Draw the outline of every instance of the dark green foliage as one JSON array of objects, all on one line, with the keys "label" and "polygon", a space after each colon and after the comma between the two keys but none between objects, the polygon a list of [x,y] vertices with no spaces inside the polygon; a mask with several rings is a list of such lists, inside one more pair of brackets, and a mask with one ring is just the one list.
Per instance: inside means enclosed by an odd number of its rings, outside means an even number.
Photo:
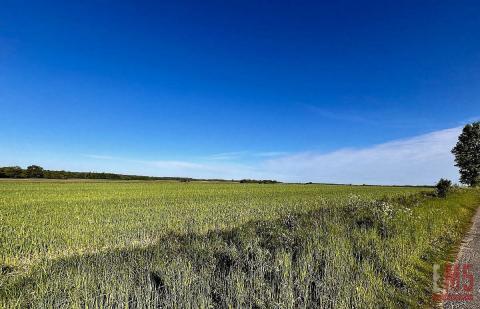
[{"label": "dark green foliage", "polygon": [[[177,177],[156,177],[133,175],[126,175],[110,173],[80,172],[45,170],[41,167],[36,165],[27,166],[27,170],[17,166],[9,167],[0,167],[0,178],[35,178],[58,179],[97,179],[120,180],[164,180],[188,182],[194,180],[193,178]],[[214,180],[218,182],[223,180]]]},{"label": "dark green foliage", "polygon": [[20,167],[16,166],[11,166],[13,167],[4,167],[0,168],[0,178],[23,178],[23,171]]},{"label": "dark green foliage", "polygon": [[452,186],[452,182],[449,180],[441,178],[436,185],[436,188],[437,196],[444,198],[446,197],[448,192],[451,190]]},{"label": "dark green foliage", "polygon": [[238,182],[243,183],[250,183],[267,184],[275,184],[280,182],[273,180],[261,180],[247,179],[243,179]]},{"label": "dark green foliage", "polygon": [[476,122],[471,124],[466,125],[463,130],[456,145],[452,150],[452,152],[455,156],[456,167],[459,167],[460,173],[460,180],[461,182],[470,186],[476,186],[480,184],[480,122]]},{"label": "dark green foliage", "polygon": [[25,172],[26,177],[29,178],[43,178],[44,176],[44,170],[42,167],[35,165],[30,165],[32,166],[28,166]]},{"label": "dark green foliage", "polygon": [[[197,180],[198,181],[229,182],[229,180],[217,179],[196,179],[184,177],[158,177],[135,175],[127,175],[111,173],[85,172],[81,172],[46,170],[39,166],[35,165],[31,165],[25,169],[17,166],[9,167],[0,167],[0,178],[34,178],[57,179],[90,179],[122,180],[154,180],[173,181],[188,182]],[[242,183],[274,184],[280,182],[273,180],[260,180],[244,179],[239,181]],[[235,180],[231,180],[231,182],[235,182]]]}]

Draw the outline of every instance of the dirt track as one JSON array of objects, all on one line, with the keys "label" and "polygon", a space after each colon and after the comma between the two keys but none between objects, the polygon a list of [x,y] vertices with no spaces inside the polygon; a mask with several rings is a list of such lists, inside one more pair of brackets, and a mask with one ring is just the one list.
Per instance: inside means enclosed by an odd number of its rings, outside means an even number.
[{"label": "dirt track", "polygon": [[[461,265],[471,265],[474,278],[473,295],[473,300],[465,301],[446,301],[443,306],[445,308],[480,308],[480,207],[473,220],[473,224],[470,231],[464,239],[456,260],[456,264]],[[465,291],[460,293],[465,294]]]}]

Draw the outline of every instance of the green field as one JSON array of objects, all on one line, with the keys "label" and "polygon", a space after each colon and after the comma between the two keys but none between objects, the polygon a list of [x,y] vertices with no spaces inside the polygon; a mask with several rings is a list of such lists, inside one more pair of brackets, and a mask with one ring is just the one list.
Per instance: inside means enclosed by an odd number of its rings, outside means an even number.
[{"label": "green field", "polygon": [[403,307],[428,303],[432,263],[443,258],[459,240],[480,201],[480,192],[473,190],[461,190],[444,199],[432,197],[428,188],[417,188],[316,185],[158,182],[0,181],[0,307],[127,308],[176,307],[288,308],[327,307]]}]

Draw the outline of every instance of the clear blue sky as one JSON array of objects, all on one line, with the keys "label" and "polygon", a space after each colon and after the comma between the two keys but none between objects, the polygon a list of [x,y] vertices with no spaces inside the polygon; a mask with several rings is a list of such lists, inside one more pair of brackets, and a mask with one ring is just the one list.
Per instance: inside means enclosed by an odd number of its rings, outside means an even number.
[{"label": "clear blue sky", "polygon": [[[480,3],[476,1],[332,1],[328,2],[286,1],[93,1],[1,1],[0,17],[0,165],[39,163],[48,168],[100,170],[157,175],[172,173],[181,175],[230,177],[271,176],[288,180],[329,179],[326,175],[303,175],[295,170],[287,175],[263,169],[273,160],[297,157],[306,154],[320,156],[347,148],[355,150],[368,149],[393,141],[416,138],[421,135],[456,127],[480,116]],[[370,182],[384,182],[373,177]]]}]

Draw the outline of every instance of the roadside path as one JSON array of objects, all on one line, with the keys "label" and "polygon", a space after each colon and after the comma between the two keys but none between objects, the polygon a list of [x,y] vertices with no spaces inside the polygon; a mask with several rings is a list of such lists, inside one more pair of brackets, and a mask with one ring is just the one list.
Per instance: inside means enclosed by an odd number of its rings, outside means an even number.
[{"label": "roadside path", "polygon": [[473,225],[463,241],[455,263],[460,265],[471,264],[474,279],[473,300],[460,302],[458,301],[448,301],[443,304],[444,309],[465,308],[480,308],[480,207],[473,218]]}]

